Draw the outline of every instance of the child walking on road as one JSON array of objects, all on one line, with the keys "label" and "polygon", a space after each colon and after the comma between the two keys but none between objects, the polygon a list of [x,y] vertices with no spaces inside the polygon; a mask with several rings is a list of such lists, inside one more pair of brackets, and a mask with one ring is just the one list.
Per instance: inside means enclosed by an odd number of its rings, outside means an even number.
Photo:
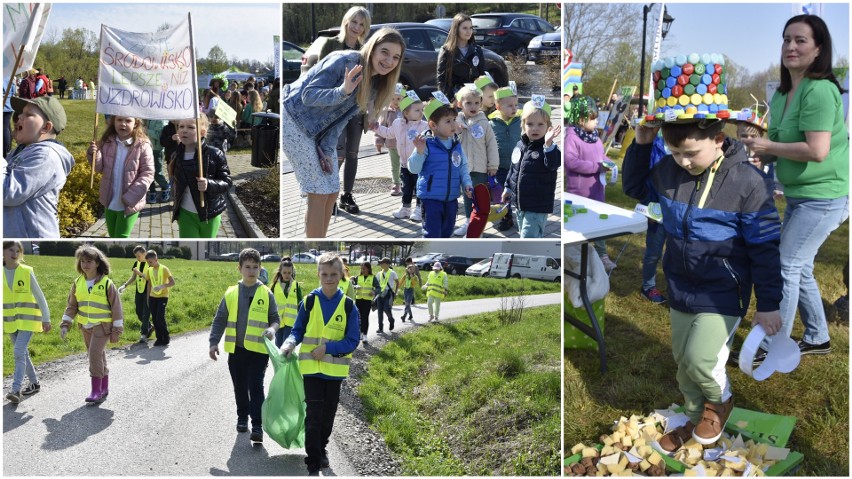
[{"label": "child walking on road", "polygon": [[130,283],[135,283],[135,312],[141,324],[140,338],[139,343],[145,343],[153,332],[153,328],[150,323],[150,312],[148,304],[148,294],[146,290],[147,274],[147,263],[145,259],[146,250],[143,246],[137,245],[133,250],[136,260],[133,264],[130,277],[118,290],[121,295]]},{"label": "child walking on road", "polygon": [[392,306],[394,301],[396,288],[398,287],[398,277],[395,271],[390,268],[390,259],[384,256],[379,263],[381,270],[377,276],[379,284],[379,295],[377,301],[378,306],[377,311],[378,317],[379,333],[383,333],[384,320],[383,315],[387,315],[389,327],[389,331],[393,331],[395,323],[392,312]]},{"label": "child walking on road", "polygon": [[109,370],[107,366],[105,350],[107,342],[117,343],[123,331],[123,312],[119,294],[114,282],[109,278],[110,266],[107,257],[98,249],[92,246],[81,246],[76,251],[76,269],[79,275],[72,284],[66,307],[60,327],[60,336],[64,340],[75,318],[82,333],[89,360],[89,371],[91,378],[91,391],[85,401],[89,403],[101,403],[107,398],[109,391]]},{"label": "child walking on road", "polygon": [[417,286],[422,287],[422,284],[417,266],[412,264],[407,266],[405,274],[401,280],[397,282],[397,285],[394,294],[398,294],[398,290],[401,284],[403,286],[404,296],[404,304],[405,308],[401,320],[405,323],[406,317],[413,322],[413,314],[411,308],[414,303],[414,283],[417,283]]},{"label": "child walking on road", "polygon": [[[40,385],[36,371],[30,357],[28,347],[34,333],[49,332],[51,328],[50,313],[43,293],[37,281],[32,267],[21,264],[24,255],[22,242],[17,241],[3,241],[3,259],[5,278],[3,285],[3,331],[10,335],[10,341],[13,346],[15,366],[11,390],[5,397],[14,404],[19,403],[23,397],[40,392]],[[25,372],[29,380],[28,387],[22,388]]]},{"label": "child walking on road", "polygon": [[170,339],[166,317],[166,310],[169,297],[170,288],[175,285],[175,281],[168,267],[159,262],[157,253],[153,250],[148,250],[145,255],[145,258],[149,267],[147,271],[147,291],[149,307],[153,324],[153,328],[157,338],[153,346],[165,346],[169,344]]},{"label": "child walking on road", "polygon": [[276,303],[280,318],[280,324],[275,336],[275,340],[276,346],[280,347],[289,334],[295,321],[299,306],[303,299],[303,295],[301,287],[295,280],[295,270],[290,256],[284,256],[281,260],[271,287]]},{"label": "child walking on road", "polygon": [[421,288],[426,291],[427,299],[427,305],[429,313],[429,321],[439,321],[440,307],[442,300],[448,293],[448,278],[446,272],[443,271],[443,267],[439,261],[433,263],[432,272],[430,272],[426,282]]},{"label": "child walking on road", "polygon": [[379,290],[379,285],[378,280],[372,273],[372,267],[369,261],[365,261],[361,264],[360,271],[360,275],[352,278],[353,285],[356,297],[355,301],[359,314],[360,332],[361,330],[360,340],[365,343],[367,342],[369,319],[373,297],[377,295]]}]

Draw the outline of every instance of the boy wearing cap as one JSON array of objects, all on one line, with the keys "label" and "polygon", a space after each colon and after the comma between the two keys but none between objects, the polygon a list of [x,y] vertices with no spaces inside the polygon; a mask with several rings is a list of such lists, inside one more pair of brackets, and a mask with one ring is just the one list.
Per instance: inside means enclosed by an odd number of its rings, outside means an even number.
[{"label": "boy wearing cap", "polygon": [[653,167],[649,167],[653,140],[657,129],[643,125],[637,126],[635,142],[628,148],[624,162],[625,193],[637,199],[645,197],[650,188],[659,195],[667,241],[663,267],[668,282],[673,354],[678,367],[676,376],[690,422],[665,435],[659,443],[667,452],[674,452],[691,437],[701,444],[711,444],[719,438],[733,407],[733,397],[725,366],[734,332],[748,309],[753,283],[757,299],[757,311],[752,322],[762,325],[768,335],[776,334],[781,324],[779,309],[782,287],[779,253],[780,220],[771,196],[772,182],[750,165],[744,147],[738,142],[726,142],[723,120],[694,118],[687,113],[688,118],[671,117],[662,124],[662,136],[671,153]]},{"label": "boy wearing cap", "polygon": [[547,216],[553,212],[553,207],[557,177],[557,171],[562,162],[561,152],[553,141],[560,135],[561,125],[552,128],[550,116],[551,108],[546,102],[543,95],[533,95],[531,100],[525,104],[521,118],[521,128],[523,132],[521,139],[516,145],[511,158],[512,165],[506,180],[502,199],[504,203],[512,199],[517,208],[518,224],[521,238],[543,238]]},{"label": "boy wearing cap", "polygon": [[426,291],[427,301],[427,305],[429,313],[429,321],[439,321],[440,307],[442,299],[448,294],[448,279],[447,274],[443,270],[442,264],[437,260],[432,266],[432,270],[429,274],[426,282],[421,288]]},{"label": "boy wearing cap", "polygon": [[425,216],[424,226],[425,238],[447,238],[452,235],[457,213],[459,192],[463,189],[468,199],[472,194],[472,184],[466,158],[456,135],[456,111],[449,105],[449,101],[441,92],[435,92],[436,97],[427,104],[424,111],[432,134],[431,136],[418,135],[414,140],[415,151],[409,159],[409,171],[418,175],[417,186],[417,197],[421,199]]},{"label": "boy wearing cap", "polygon": [[3,185],[4,236],[15,238],[59,238],[58,204],[59,194],[74,163],[73,157],[63,145],[56,140],[57,135],[65,129],[67,121],[65,112],[58,99],[46,95],[35,99],[11,98],[11,105],[14,111],[14,137],[18,146],[8,158]]},{"label": "boy wearing cap", "polygon": [[[505,182],[512,163],[511,159],[513,150],[521,139],[521,117],[518,110],[518,99],[514,82],[510,82],[510,86],[501,88],[495,92],[496,110],[488,116],[497,141],[499,162],[495,177],[497,183],[501,189]],[[506,215],[495,228],[504,232],[514,226],[511,208],[509,205]]]}]

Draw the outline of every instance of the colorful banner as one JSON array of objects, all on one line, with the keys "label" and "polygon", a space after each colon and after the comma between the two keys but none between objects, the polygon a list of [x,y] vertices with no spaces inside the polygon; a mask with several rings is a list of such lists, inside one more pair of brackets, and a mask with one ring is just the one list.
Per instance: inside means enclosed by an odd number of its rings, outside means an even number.
[{"label": "colorful banner", "polygon": [[630,103],[637,89],[634,85],[620,88],[620,97],[609,113],[600,138],[602,143],[607,147],[612,142],[624,119],[629,120],[631,115],[630,107]]},{"label": "colorful banner", "polygon": [[280,37],[281,36],[275,35],[273,37],[274,61],[274,74],[275,78],[280,78],[280,60],[282,47]]},{"label": "colorful banner", "polygon": [[2,4],[3,12],[3,71],[6,79],[15,65],[15,58],[19,53],[21,45],[25,45],[19,65],[14,73],[16,74],[33,68],[34,61],[43,35],[51,8],[51,4],[19,3]]},{"label": "colorful banner", "polygon": [[582,75],[583,63],[571,62],[563,70],[563,93],[573,94],[573,85],[578,85],[578,92],[583,94]]},{"label": "colorful banner", "polygon": [[187,14],[187,18],[169,30],[147,33],[127,32],[103,25],[101,30],[100,61],[97,101],[97,112],[112,115],[128,116],[147,119],[171,120],[195,118],[199,115],[195,65],[190,18]]},{"label": "colorful banner", "polygon": [[[665,15],[665,3],[662,2],[657,20],[657,26],[655,30],[655,37],[651,60],[651,66],[659,59],[662,39],[663,20]],[[653,75],[650,76],[646,91],[649,92],[647,104],[645,106],[643,111],[649,112],[654,110],[653,100],[654,84]]]}]

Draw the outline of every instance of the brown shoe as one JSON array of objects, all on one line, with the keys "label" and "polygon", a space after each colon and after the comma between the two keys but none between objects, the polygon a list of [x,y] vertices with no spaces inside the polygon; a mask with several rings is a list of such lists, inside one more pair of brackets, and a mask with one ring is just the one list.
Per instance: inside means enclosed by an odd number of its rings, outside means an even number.
[{"label": "brown shoe", "polygon": [[683,446],[683,444],[691,438],[695,425],[689,420],[685,425],[677,428],[664,435],[660,440],[659,443],[663,450],[668,453],[671,454],[675,452]]},{"label": "brown shoe", "polygon": [[733,396],[727,402],[720,404],[705,403],[702,419],[693,431],[692,436],[696,441],[703,445],[709,445],[715,443],[721,436],[722,432],[733,409]]}]

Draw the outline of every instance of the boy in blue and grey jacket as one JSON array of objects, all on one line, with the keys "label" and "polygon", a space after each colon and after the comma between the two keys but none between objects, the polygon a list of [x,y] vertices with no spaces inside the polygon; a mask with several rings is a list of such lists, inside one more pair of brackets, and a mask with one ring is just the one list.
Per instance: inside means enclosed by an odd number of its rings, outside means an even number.
[{"label": "boy in blue and grey jacket", "polygon": [[416,149],[409,159],[409,171],[419,175],[417,182],[417,197],[421,199],[425,216],[424,226],[426,238],[448,238],[452,235],[457,213],[459,192],[464,189],[466,197],[472,197],[472,183],[465,155],[455,134],[456,124],[455,119],[457,114],[453,108],[437,99],[432,99],[425,108],[423,114],[427,117],[432,136],[419,136],[413,141]]},{"label": "boy in blue and grey jacket", "polygon": [[662,136],[671,153],[653,167],[649,167],[655,129],[644,126],[637,127],[635,142],[628,148],[624,163],[624,192],[637,199],[644,199],[652,188],[659,197],[667,239],[663,267],[668,282],[673,354],[678,367],[677,379],[690,421],[684,426],[668,433],[660,442],[664,450],[673,452],[691,437],[702,444],[710,444],[719,438],[733,407],[733,397],[725,369],[730,343],[741,319],[748,309],[753,285],[757,299],[757,311],[752,322],[761,325],[769,336],[780,330],[779,306],[782,295],[779,250],[781,224],[772,196],[772,182],[749,164],[744,148],[739,142],[727,141],[722,131],[725,121],[690,120],[662,124]]}]

